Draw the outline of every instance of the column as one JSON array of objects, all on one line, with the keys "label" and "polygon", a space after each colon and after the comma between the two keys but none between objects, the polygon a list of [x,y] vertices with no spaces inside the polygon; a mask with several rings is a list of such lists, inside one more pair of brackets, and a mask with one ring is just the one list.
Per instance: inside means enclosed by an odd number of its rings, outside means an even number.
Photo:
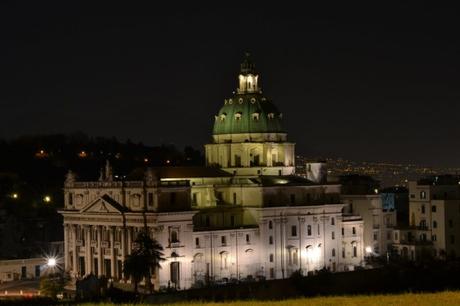
[{"label": "column", "polygon": [[102,226],[97,226],[97,250],[98,256],[97,254],[98,262],[98,275],[99,277],[103,275],[103,264],[104,266],[102,250],[101,246],[102,238]]},{"label": "column", "polygon": [[111,226],[109,227],[110,241],[110,245],[111,269],[111,277],[114,278],[116,277],[116,270],[115,272],[116,267],[116,263],[114,243],[114,233],[115,227]]},{"label": "column", "polygon": [[128,230],[127,237],[128,235],[127,240],[127,254],[129,255],[131,254],[132,246],[132,229],[133,231],[132,227],[128,227],[127,230]]},{"label": "column", "polygon": [[73,269],[73,274],[75,277],[78,273],[77,254],[77,248],[78,250],[77,243],[77,226],[75,225],[71,225],[72,232],[73,248],[73,254],[72,252],[73,260],[73,266],[72,271]]},{"label": "column", "polygon": [[70,270],[69,261],[69,239],[70,239],[69,234],[69,225],[65,223],[64,224],[64,269],[65,271],[69,271]]},{"label": "column", "polygon": [[[121,229],[121,258],[123,265],[125,260],[127,252],[126,247],[127,249],[126,242],[126,229],[127,228],[123,227]],[[124,274],[122,270],[122,277],[124,280]]]},{"label": "column", "polygon": [[85,242],[85,270],[86,274],[90,274],[91,272],[91,236],[90,227],[91,226],[88,225],[84,226]]}]

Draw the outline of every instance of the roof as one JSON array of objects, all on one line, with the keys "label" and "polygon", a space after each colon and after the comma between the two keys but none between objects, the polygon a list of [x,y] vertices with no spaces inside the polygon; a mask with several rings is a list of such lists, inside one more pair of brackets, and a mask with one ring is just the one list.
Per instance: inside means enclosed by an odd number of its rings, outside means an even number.
[{"label": "roof", "polygon": [[[159,178],[183,178],[206,177],[231,177],[232,175],[218,168],[208,167],[156,167],[150,168],[155,176]],[[130,173],[125,180],[143,180],[145,174],[146,168],[137,168]]]},{"label": "roof", "polygon": [[261,133],[284,133],[282,126],[282,115],[275,105],[260,93],[237,93],[232,98],[226,99],[224,104],[215,117],[213,134]]}]

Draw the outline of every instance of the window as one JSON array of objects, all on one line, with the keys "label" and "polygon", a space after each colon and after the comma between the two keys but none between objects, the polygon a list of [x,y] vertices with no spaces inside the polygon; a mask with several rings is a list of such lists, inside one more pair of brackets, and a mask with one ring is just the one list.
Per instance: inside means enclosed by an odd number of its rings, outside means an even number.
[{"label": "window", "polygon": [[411,194],[410,197],[411,198],[415,198],[415,194]]},{"label": "window", "polygon": [[432,235],[432,239],[430,240],[434,241],[437,241],[437,236],[436,235]]},{"label": "window", "polygon": [[436,209],[436,205],[432,205],[431,210],[432,212],[436,212],[437,208]]},{"label": "window", "polygon": [[433,221],[433,228],[437,228],[437,221]]},{"label": "window", "polygon": [[233,193],[233,204],[236,205],[237,203],[237,194],[235,193]]},{"label": "window", "polygon": [[357,247],[355,244],[353,247],[353,257],[357,257]]},{"label": "window", "polygon": [[273,254],[270,254],[269,257],[269,261],[272,262],[274,261],[274,257]]},{"label": "window", "polygon": [[236,112],[234,116],[235,116],[235,120],[239,121],[242,117],[242,113],[240,112]]},{"label": "window", "polygon": [[317,234],[320,235],[320,225],[318,222],[317,229]]},{"label": "window", "polygon": [[252,115],[252,119],[256,121],[260,120],[259,119],[260,114],[258,113],[253,113]]},{"label": "window", "polygon": [[307,228],[307,235],[310,236],[312,235],[312,232],[311,225],[308,225]]},{"label": "window", "polygon": [[343,246],[342,251],[342,258],[345,258],[345,249]]},{"label": "window", "polygon": [[248,234],[246,234],[246,243],[248,243],[249,245],[250,241],[250,235]]},{"label": "window", "polygon": [[227,269],[228,267],[228,253],[226,252],[222,252],[220,253],[221,257],[221,270],[223,269]]},{"label": "window", "polygon": [[176,194],[175,192],[171,192],[170,195],[170,204],[175,204],[176,202]]},{"label": "window", "polygon": [[290,197],[290,202],[291,204],[295,204],[295,194],[291,194]]},{"label": "window", "polygon": [[192,196],[192,205],[196,205],[197,203],[197,193],[193,193]]},{"label": "window", "polygon": [[297,227],[295,226],[291,226],[291,236],[296,237],[297,235]]},{"label": "window", "polygon": [[421,205],[421,213],[424,214],[425,214],[425,205]]},{"label": "window", "polygon": [[196,247],[199,247],[200,246],[200,242],[199,238],[195,238],[195,243]]},{"label": "window", "polygon": [[425,191],[421,191],[420,194],[420,198],[422,199],[426,199],[426,192]]},{"label": "window", "polygon": [[268,222],[268,227],[269,229],[273,229],[273,224],[271,220]]},{"label": "window", "polygon": [[270,268],[270,278],[275,278],[274,268]]},{"label": "window", "polygon": [[335,248],[333,248],[332,251],[331,255],[333,256],[331,257],[335,257],[336,255]]},{"label": "window", "polygon": [[269,236],[269,244],[272,245],[273,243],[273,236]]},{"label": "window", "polygon": [[356,235],[356,228],[354,227],[352,227],[352,234],[355,235]]},{"label": "window", "polygon": [[235,225],[235,216],[233,215],[231,216],[230,217],[230,225],[233,226]]},{"label": "window", "polygon": [[175,243],[179,242],[178,238],[178,234],[176,230],[172,230],[174,231],[171,231],[171,236],[170,236],[171,238],[170,239],[171,243]]},{"label": "window", "polygon": [[68,204],[71,206],[73,206],[73,198],[72,193],[68,193]]},{"label": "window", "polygon": [[342,226],[341,233],[342,231],[342,236],[346,235],[345,234],[345,230]]},{"label": "window", "polygon": [[335,218],[331,218],[331,225],[335,225]]},{"label": "window", "polygon": [[333,230],[331,233],[331,239],[334,240],[335,238],[335,233]]},{"label": "window", "polygon": [[240,155],[236,155],[234,156],[235,160],[235,166],[237,167],[241,167],[241,157]]},{"label": "window", "polygon": [[373,239],[374,241],[378,240],[378,235],[375,231],[375,233],[373,233]]},{"label": "window", "polygon": [[226,241],[226,236],[221,236],[221,243],[224,247],[226,245],[227,239]]},{"label": "window", "polygon": [[[153,193],[149,192],[148,195],[148,204],[149,206],[153,206],[154,203],[153,198]],[[196,198],[195,197],[195,201],[194,203],[196,202]],[[195,194],[194,194],[195,196],[197,195]]]}]

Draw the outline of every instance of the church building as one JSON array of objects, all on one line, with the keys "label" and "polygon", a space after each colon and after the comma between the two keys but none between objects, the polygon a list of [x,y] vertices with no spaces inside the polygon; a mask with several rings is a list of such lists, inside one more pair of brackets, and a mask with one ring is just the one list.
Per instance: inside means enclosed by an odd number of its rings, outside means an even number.
[{"label": "church building", "polygon": [[363,265],[363,222],[360,216],[343,214],[344,205],[340,200],[341,185],[310,181],[295,174],[295,144],[289,141],[282,124],[285,119],[274,103],[262,94],[259,76],[247,54],[240,68],[237,89],[214,116],[212,140],[205,145],[206,167],[171,167],[136,169],[124,179],[117,179],[108,162],[98,181],[81,181],[70,171],[64,185],[65,207],[60,213],[64,216],[65,268],[75,279],[90,274],[107,277],[120,282],[128,281],[123,274],[123,263],[134,247],[137,234],[145,228],[163,247],[165,260],[152,279],[156,289],[169,286],[179,289],[186,289],[217,282],[221,283],[238,281],[287,278],[296,271],[308,275],[325,268],[333,272],[350,270]]}]

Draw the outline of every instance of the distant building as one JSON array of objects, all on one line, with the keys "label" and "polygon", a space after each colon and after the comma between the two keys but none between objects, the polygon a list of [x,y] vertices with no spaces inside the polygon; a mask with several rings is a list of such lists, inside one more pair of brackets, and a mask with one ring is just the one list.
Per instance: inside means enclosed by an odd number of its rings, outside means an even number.
[{"label": "distant building", "polygon": [[409,192],[407,188],[399,186],[394,186],[396,187],[391,187],[380,190],[381,198],[382,196],[382,201],[383,209],[388,210],[395,210],[397,214],[397,222],[398,226],[408,225],[409,215]]},{"label": "distant building", "polygon": [[340,182],[342,185],[342,190],[341,199],[346,206],[343,212],[361,216],[364,222],[363,237],[365,248],[367,255],[386,255],[390,251],[393,240],[393,231],[396,224],[396,211],[390,207],[385,207],[379,189],[379,183],[370,177],[358,175],[345,175],[340,177]]},{"label": "distant building", "polygon": [[123,262],[133,249],[137,233],[145,229],[163,246],[166,260],[152,278],[156,289],[170,285],[180,290],[213,282],[229,282],[234,280],[271,279],[287,278],[297,270],[306,275],[324,268],[334,271],[345,271],[364,264],[363,223],[361,216],[341,213],[344,206],[340,201],[340,185],[335,183],[316,183],[294,174],[294,143],[288,141],[286,132],[282,127],[283,117],[273,103],[262,94],[259,85],[259,78],[248,56],[241,66],[238,89],[234,95],[226,100],[214,119],[212,142],[206,145],[207,168],[174,167],[138,169],[123,180],[116,179],[109,164],[102,170],[99,181],[78,180],[71,172],[67,177],[64,190],[65,208],[61,212],[64,217],[65,241],[65,267],[74,278],[90,274],[104,275],[117,281],[127,281],[122,271]]},{"label": "distant building", "polygon": [[400,228],[395,232],[396,247],[400,255],[404,258],[412,260],[420,260],[433,257],[442,259],[459,257],[460,251],[460,176],[444,175],[442,176],[434,176],[416,181],[409,182],[409,227]]}]

